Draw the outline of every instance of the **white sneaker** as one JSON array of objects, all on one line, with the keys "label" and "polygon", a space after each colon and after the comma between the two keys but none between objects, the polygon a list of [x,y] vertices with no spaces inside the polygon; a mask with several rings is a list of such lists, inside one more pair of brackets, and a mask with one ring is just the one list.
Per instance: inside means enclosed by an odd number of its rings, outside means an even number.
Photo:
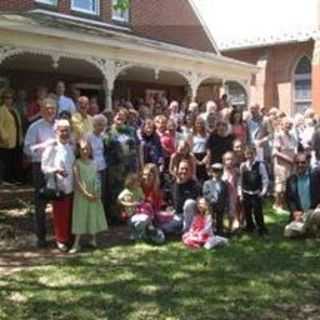
[{"label": "white sneaker", "polygon": [[74,254],[79,252],[81,248],[79,247],[81,246],[73,246],[69,251],[70,254]]},{"label": "white sneaker", "polygon": [[57,241],[56,243],[58,248],[61,252],[66,252],[68,251],[68,247],[63,243]]}]

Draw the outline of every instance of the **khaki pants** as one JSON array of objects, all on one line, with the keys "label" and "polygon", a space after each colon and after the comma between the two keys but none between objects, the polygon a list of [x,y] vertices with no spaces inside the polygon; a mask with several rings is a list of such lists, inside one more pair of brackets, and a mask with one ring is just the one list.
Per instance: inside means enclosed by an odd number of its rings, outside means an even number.
[{"label": "khaki pants", "polygon": [[285,227],[284,234],[285,237],[289,238],[293,238],[305,235],[309,235],[316,236],[320,235],[320,209],[317,209],[313,210],[309,210],[305,212],[303,218],[303,222],[296,222],[294,221],[289,224]]}]

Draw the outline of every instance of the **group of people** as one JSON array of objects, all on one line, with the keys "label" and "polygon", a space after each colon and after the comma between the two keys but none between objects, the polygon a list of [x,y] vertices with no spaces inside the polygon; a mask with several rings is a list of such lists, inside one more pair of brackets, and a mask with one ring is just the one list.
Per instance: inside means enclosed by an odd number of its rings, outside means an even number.
[{"label": "group of people", "polygon": [[246,111],[230,104],[225,94],[217,101],[209,101],[204,105],[174,101],[170,103],[164,98],[147,101],[139,99],[134,103],[122,99],[114,102],[112,111],[103,112],[97,105],[93,108],[89,98],[78,93],[72,98],[65,96],[65,84],[60,80],[54,94],[40,93],[34,117],[29,119],[25,136],[23,132],[23,119],[12,89],[3,90],[0,111],[0,157],[4,181],[9,182],[20,177],[22,150],[25,158],[31,163],[33,183],[35,190],[35,227],[39,249],[47,246],[46,217],[45,210],[48,202],[52,203],[54,234],[59,250],[74,253],[80,250],[80,236],[87,234],[92,235],[90,246],[97,247],[96,234],[107,230],[107,226],[126,221],[130,239],[159,244],[165,242],[168,234],[179,234],[185,245],[191,248],[204,247],[208,249],[228,244],[229,236],[240,231],[266,236],[268,232],[264,221],[263,198],[274,194],[274,209],[278,214],[288,212],[289,222],[284,231],[286,237],[318,235],[320,223],[320,196],[317,190],[320,180],[319,166],[320,156],[320,121],[312,109],[291,119],[277,108],[262,108],[258,105],[252,105]]}]

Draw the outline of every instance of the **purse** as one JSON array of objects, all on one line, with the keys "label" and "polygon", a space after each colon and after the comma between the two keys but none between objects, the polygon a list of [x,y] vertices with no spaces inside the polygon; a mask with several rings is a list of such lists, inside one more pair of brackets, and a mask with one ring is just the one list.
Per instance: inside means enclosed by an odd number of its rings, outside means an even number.
[{"label": "purse", "polygon": [[45,176],[46,181],[45,185],[39,190],[39,197],[44,200],[49,201],[60,200],[64,198],[65,197],[65,193],[63,191],[59,190],[57,180],[57,175],[55,174],[53,174],[53,181],[50,181],[50,175],[46,175],[46,178]]}]

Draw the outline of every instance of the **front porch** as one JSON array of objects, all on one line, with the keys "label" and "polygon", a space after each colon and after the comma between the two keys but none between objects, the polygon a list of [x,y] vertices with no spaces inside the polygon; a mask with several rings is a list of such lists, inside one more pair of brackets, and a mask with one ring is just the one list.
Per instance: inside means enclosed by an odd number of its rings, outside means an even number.
[{"label": "front porch", "polygon": [[146,94],[146,89],[164,91],[169,99],[184,99],[201,101],[219,95],[219,90],[228,81],[237,81],[245,88],[249,88],[251,78],[257,71],[257,67],[214,54],[201,52],[173,45],[97,28],[93,30],[86,30],[86,34],[68,27],[67,21],[43,21],[34,13],[27,16],[15,15],[3,15],[0,24],[0,63],[1,75],[7,77],[15,89],[22,87],[28,89],[40,85],[46,85],[51,89],[57,80],[61,79],[76,85],[83,90],[96,90],[103,106],[110,110],[112,105],[112,98],[143,98]]}]

